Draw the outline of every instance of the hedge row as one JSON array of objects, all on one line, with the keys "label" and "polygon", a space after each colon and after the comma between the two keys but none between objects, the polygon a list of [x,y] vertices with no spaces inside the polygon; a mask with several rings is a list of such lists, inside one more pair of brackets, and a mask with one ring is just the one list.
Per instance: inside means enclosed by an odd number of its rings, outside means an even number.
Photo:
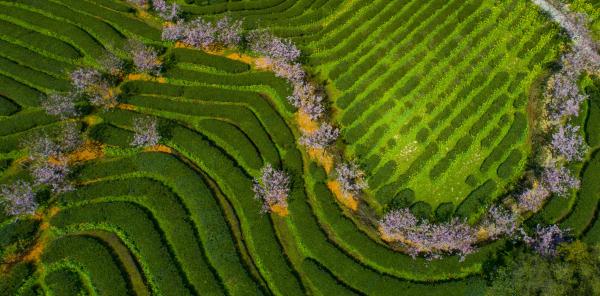
[{"label": "hedge row", "polygon": [[[139,253],[142,262],[146,263],[150,274],[146,274],[150,281],[156,285],[156,290],[164,292],[169,291],[175,295],[188,295],[192,294],[187,280],[183,275],[171,249],[151,212],[145,208],[130,202],[108,202],[104,203],[96,203],[63,209],[51,219],[51,224],[59,228],[70,227],[76,227],[80,224],[104,224],[113,225],[121,229],[134,244]],[[54,258],[64,258],[66,254],[61,253]],[[90,253],[85,255],[94,258]],[[103,265],[98,262],[94,265]],[[74,246],[71,242],[68,246]]]},{"label": "hedge row", "polygon": [[480,168],[480,172],[487,172],[494,164],[500,160],[503,155],[524,136],[527,130],[527,120],[524,114],[519,112],[514,114],[513,122],[510,128],[499,143],[495,145],[493,149],[483,162]]},{"label": "hedge row", "polygon": [[147,94],[175,97],[182,97],[199,101],[207,101],[223,103],[241,103],[252,109],[264,127],[271,136],[273,141],[280,147],[286,148],[294,144],[294,139],[290,131],[282,117],[266,99],[259,94],[249,91],[224,89],[216,87],[204,86],[179,86],[140,81],[132,81],[126,83],[123,87],[132,93]]},{"label": "hedge row", "polygon": [[21,83],[9,77],[0,74],[0,95],[4,96],[12,100],[18,104],[23,107],[38,106],[39,104],[39,99],[43,94],[39,91]]},{"label": "hedge row", "polygon": [[67,202],[91,201],[98,202],[102,201],[117,202],[133,202],[150,210],[157,221],[160,232],[164,233],[165,243],[171,246],[174,254],[190,282],[195,287],[197,291],[220,290],[217,277],[212,272],[210,266],[205,257],[201,243],[196,238],[195,226],[189,219],[189,214],[177,196],[161,183],[145,178],[104,181],[93,184],[79,189],[76,195],[71,195],[62,199]]},{"label": "hedge row", "polygon": [[259,213],[260,206],[258,201],[253,199],[252,185],[250,176],[245,175],[233,160],[192,131],[178,127],[173,130],[172,144],[180,152],[200,167],[213,178],[232,204],[240,220],[247,246],[258,268],[274,293],[301,294],[302,289],[293,269],[290,267],[278,241],[274,230],[268,217]]},{"label": "hedge row", "polygon": [[19,105],[16,104],[9,99],[0,95],[0,116],[9,116],[19,111],[20,109]]},{"label": "hedge row", "polygon": [[192,63],[206,66],[230,73],[242,73],[250,70],[250,65],[245,63],[220,56],[216,55],[212,55],[200,50],[181,48],[170,49],[170,53],[175,61],[179,63]]},{"label": "hedge row", "polygon": [[44,276],[44,284],[48,287],[49,291],[53,295],[76,296],[81,295],[86,293],[85,288],[82,280],[79,275],[76,271],[65,268],[61,268],[50,272]]},{"label": "hedge row", "polygon": [[45,56],[43,56],[38,53],[17,45],[1,40],[0,41],[0,55],[16,62],[22,65],[25,65],[36,70],[41,71],[56,77],[64,77],[75,69],[73,65]]},{"label": "hedge row", "polygon": [[[233,291],[253,291],[258,289],[241,264],[241,259],[236,255],[236,249],[232,236],[218,204],[200,176],[176,158],[172,156],[160,153],[142,153],[131,157],[122,159],[102,161],[91,164],[82,170],[81,177],[87,179],[94,179],[134,173],[147,175],[153,178],[158,178],[164,186],[148,179],[139,179],[120,181],[115,181],[117,192],[131,190],[131,194],[152,196],[156,197],[151,201],[157,207],[162,207],[161,195],[154,192],[173,191],[178,197],[189,213],[187,214],[196,227],[196,231],[209,263],[215,269],[226,289]],[[100,184],[94,189],[103,194],[111,194],[113,186],[104,186]],[[178,239],[170,244],[189,244],[198,240],[187,238]],[[137,185],[128,189],[130,181]],[[184,233],[178,234],[176,230],[172,235],[185,235]],[[190,258],[199,257],[198,253]],[[191,260],[186,257],[179,260]],[[190,236],[196,238],[196,233]]]},{"label": "hedge row", "polygon": [[26,84],[46,89],[61,91],[68,91],[71,86],[69,81],[65,79],[59,79],[44,73],[19,64],[11,60],[0,57],[0,73],[10,77],[20,82],[26,83]]},{"label": "hedge row", "polygon": [[[194,116],[194,120],[190,124],[194,125],[203,133],[202,127],[210,127],[206,135],[218,142],[224,147],[233,149],[228,149],[229,153],[238,157],[245,163],[256,169],[256,165],[262,165],[262,159],[273,164],[279,164],[279,157],[277,149],[264,128],[253,113],[243,106],[235,105],[222,105],[175,102],[165,98],[155,97],[142,97],[136,96],[127,101],[139,107],[151,108],[162,113],[167,112]],[[115,120],[113,115],[125,118],[124,113],[115,112],[105,116],[110,120]],[[242,134],[240,139],[233,136],[236,134]],[[162,115],[168,118],[170,114]],[[131,124],[126,123],[121,120],[121,124]],[[235,132],[230,135],[226,132]],[[214,136],[210,136],[211,131]],[[211,124],[207,122],[216,122]]]},{"label": "hedge row", "polygon": [[7,16],[11,19],[18,20],[18,23],[27,28],[47,34],[66,41],[79,50],[89,56],[101,56],[104,51],[103,46],[93,37],[88,33],[80,28],[68,23],[63,22],[47,17],[40,13],[28,10],[15,6],[3,5],[0,2],[0,14]]},{"label": "hedge row", "polygon": [[94,238],[86,236],[71,236],[67,235],[53,240],[44,252],[42,256],[42,262],[45,264],[50,264],[66,260],[74,261],[85,269],[91,278],[94,288],[102,295],[127,295],[131,293],[128,288],[127,277],[122,272],[119,266],[119,262],[113,256],[110,249],[102,242]]},{"label": "hedge row", "polygon": [[20,45],[22,45],[33,48],[37,51],[47,53],[50,55],[60,57],[66,60],[71,60],[79,58],[82,56],[79,51],[69,44],[56,38],[45,35],[3,20],[0,20],[0,35],[2,39],[6,39],[10,41],[14,40],[18,41]]},{"label": "hedge row", "polygon": [[60,3],[56,3],[49,1],[23,0],[19,4],[26,5],[30,9],[53,15],[52,17],[67,21],[82,28],[97,39],[102,40],[105,45],[112,45],[116,48],[123,48],[125,41],[125,36],[111,25],[98,18],[93,17],[72,9],[68,5],[64,5]]}]

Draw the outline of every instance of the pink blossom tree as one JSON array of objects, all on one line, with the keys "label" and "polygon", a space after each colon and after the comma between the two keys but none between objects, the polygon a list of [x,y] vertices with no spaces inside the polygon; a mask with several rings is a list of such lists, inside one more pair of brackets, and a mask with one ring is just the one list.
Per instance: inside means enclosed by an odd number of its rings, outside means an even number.
[{"label": "pink blossom tree", "polygon": [[286,62],[292,62],[298,59],[301,53],[299,49],[289,40],[278,38],[271,33],[265,30],[256,30],[248,33],[248,38],[250,49],[261,54],[265,55],[274,59],[280,59]]},{"label": "pink blossom tree", "polygon": [[178,4],[176,3],[169,4],[164,0],[152,0],[152,6],[153,10],[157,12],[161,18],[165,20],[170,21],[176,20],[179,16],[180,12],[180,8]]},{"label": "pink blossom tree", "polygon": [[149,117],[139,117],[134,119],[133,124],[134,136],[131,145],[137,147],[146,147],[153,146],[158,144],[161,138],[158,129],[158,124],[155,118]]},{"label": "pink blossom tree", "polygon": [[561,243],[567,240],[567,234],[568,230],[562,230],[556,225],[543,226],[539,224],[536,227],[532,236],[528,236],[523,230],[521,230],[524,242],[531,247],[542,256],[551,257],[557,255],[557,246]]},{"label": "pink blossom tree", "polygon": [[568,161],[581,161],[587,151],[587,146],[584,141],[583,137],[579,133],[579,126],[573,126],[569,124],[565,126],[560,126],[556,132],[552,135],[552,139],[551,143],[552,147],[554,153],[563,157]]},{"label": "pink blossom tree", "polygon": [[132,59],[137,71],[150,74],[157,75],[159,74],[162,66],[162,62],[158,59],[158,52],[154,48],[145,45],[141,42],[137,40],[129,40],[126,49],[129,53]]},{"label": "pink blossom tree", "polygon": [[578,189],[580,185],[580,181],[576,177],[572,176],[570,172],[567,168],[560,166],[550,166],[544,168],[541,179],[542,181],[542,185],[550,192],[555,194],[559,196],[565,196],[570,190],[574,189]]},{"label": "pink blossom tree", "polygon": [[52,93],[45,97],[42,97],[41,101],[41,105],[44,110],[50,115],[57,116],[63,119],[79,116],[79,113],[76,107],[77,94],[73,93],[59,94],[61,93]]},{"label": "pink blossom tree", "polygon": [[233,20],[228,17],[229,16],[225,16],[218,20],[215,25],[217,33],[217,42],[221,44],[226,47],[234,47],[240,45],[242,40],[243,24],[241,20]]},{"label": "pink blossom tree", "polygon": [[62,193],[74,190],[72,185],[68,178],[71,171],[66,160],[60,159],[61,160],[49,161],[35,161],[32,165],[31,170],[31,174],[34,179],[35,185],[40,186],[48,186],[53,193]]},{"label": "pink blossom tree", "polygon": [[299,140],[300,144],[309,148],[324,149],[329,147],[333,145],[336,141],[339,135],[339,130],[328,123],[323,123],[317,130],[312,133],[308,134],[304,134]]},{"label": "pink blossom tree", "polygon": [[2,204],[7,215],[11,216],[26,215],[30,215],[34,214],[38,207],[38,205],[35,199],[35,193],[31,184],[20,180],[19,180],[9,185],[4,185],[0,187],[0,194],[3,198],[0,202]]},{"label": "pink blossom tree", "polygon": [[369,186],[365,180],[365,174],[358,166],[355,162],[343,162],[337,164],[335,170],[337,175],[336,179],[340,185],[342,192],[356,196],[363,190]]},{"label": "pink blossom tree", "polygon": [[271,164],[267,163],[261,170],[261,175],[259,178],[255,178],[253,182],[253,190],[255,194],[255,198],[263,202],[261,212],[265,213],[271,211],[272,207],[276,205],[284,207],[287,207],[287,200],[290,189],[290,178],[284,171],[273,168]]}]

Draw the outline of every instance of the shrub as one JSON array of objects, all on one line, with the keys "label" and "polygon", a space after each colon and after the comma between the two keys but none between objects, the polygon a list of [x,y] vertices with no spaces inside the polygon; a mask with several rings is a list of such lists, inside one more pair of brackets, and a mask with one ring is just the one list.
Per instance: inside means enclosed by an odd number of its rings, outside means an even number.
[{"label": "shrub", "polygon": [[364,189],[369,186],[365,180],[365,175],[363,171],[361,171],[357,164],[353,162],[343,162],[337,164],[335,169],[337,175],[336,179],[339,183],[342,191],[347,194],[356,195],[360,193]]},{"label": "shrub", "polygon": [[322,149],[326,148],[334,144],[337,139],[339,135],[339,129],[335,128],[328,123],[323,123],[316,131],[310,134],[304,134],[299,140],[300,144],[305,146],[309,148]]},{"label": "shrub", "polygon": [[134,119],[133,123],[134,135],[131,145],[137,147],[146,147],[153,146],[158,144],[160,140],[160,135],[158,129],[158,124],[155,118],[147,117],[139,117]]},{"label": "shrub", "polygon": [[52,93],[41,100],[42,107],[48,114],[60,117],[62,119],[78,116],[79,114],[78,110],[76,109],[75,102],[77,98],[76,94],[72,93],[62,94],[56,93]]},{"label": "shrub", "polygon": [[262,169],[260,178],[256,178],[254,179],[252,188],[255,194],[255,199],[259,200],[263,202],[261,212],[265,213],[271,211],[273,206],[287,207],[287,200],[290,189],[290,178],[284,171],[280,170],[274,169],[271,164],[266,164]]},{"label": "shrub", "polygon": [[38,205],[35,199],[35,194],[31,184],[20,180],[19,180],[9,185],[4,185],[0,187],[0,192],[3,198],[0,202],[4,205],[4,209],[7,215],[11,216],[22,215],[32,215],[37,209]]},{"label": "shrub", "polygon": [[554,153],[563,157],[568,161],[572,161],[576,160],[579,161],[583,160],[583,158],[587,150],[587,147],[582,136],[579,133],[579,126],[573,126],[568,124],[565,126],[560,126],[556,132],[552,135],[552,139],[551,143],[552,147]]}]

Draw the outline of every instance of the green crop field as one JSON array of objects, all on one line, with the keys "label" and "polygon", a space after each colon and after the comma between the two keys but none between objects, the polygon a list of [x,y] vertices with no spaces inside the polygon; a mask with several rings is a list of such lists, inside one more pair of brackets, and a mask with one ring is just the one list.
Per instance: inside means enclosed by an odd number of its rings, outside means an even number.
[{"label": "green crop field", "polygon": [[[346,206],[331,185],[334,173],[299,142],[305,133],[288,98],[295,90],[288,79],[258,66],[261,57],[246,46],[221,50],[204,50],[164,40],[163,22],[152,9],[122,0],[0,0],[0,186],[22,180],[33,183],[29,138],[59,134],[73,125],[82,134],[84,149],[69,153],[71,190],[57,192],[47,186],[35,187],[36,210],[16,218],[0,210],[0,295],[496,295],[489,288],[498,266],[507,265],[513,251],[528,244],[504,236],[478,241],[475,252],[449,252],[440,258],[412,254],[381,236],[379,220],[393,208],[408,208],[416,215],[442,224],[452,217],[475,226],[493,204],[501,204],[504,197],[524,190],[523,180],[538,172],[537,164],[545,151],[539,144],[551,138],[541,126],[546,82],[557,69],[570,43],[568,34],[533,2],[522,0],[235,0],[178,0],[182,18],[216,21],[224,17],[243,21],[243,32],[265,29],[294,43],[302,53],[298,60],[311,80],[322,88],[328,119],[341,130],[332,158],[354,160],[363,171],[368,186],[360,196],[358,209]],[[600,244],[598,209],[600,198],[600,79],[596,72],[582,75],[577,83],[586,98],[571,123],[581,127],[579,132],[588,148],[581,160],[565,165],[580,182],[578,190],[548,200],[539,211],[520,215],[524,229],[534,229],[537,224],[558,224],[570,234],[568,241],[582,241],[591,246]],[[72,94],[72,73],[82,67],[101,70],[107,51],[125,62],[125,69],[133,68],[128,44],[132,38],[156,49],[163,68],[156,76],[129,72],[112,81],[111,90],[118,94],[118,102],[106,109],[80,99],[76,104],[79,114],[68,118],[49,114],[45,102],[54,94]],[[284,169],[290,179],[285,212],[261,213],[261,201],[254,198],[253,183],[267,164]],[[141,148],[131,147],[138,133],[137,120],[155,120],[161,137],[160,144]],[[598,34],[600,2],[576,0],[577,8],[589,14],[592,33]],[[504,201],[506,208],[518,206]]]}]

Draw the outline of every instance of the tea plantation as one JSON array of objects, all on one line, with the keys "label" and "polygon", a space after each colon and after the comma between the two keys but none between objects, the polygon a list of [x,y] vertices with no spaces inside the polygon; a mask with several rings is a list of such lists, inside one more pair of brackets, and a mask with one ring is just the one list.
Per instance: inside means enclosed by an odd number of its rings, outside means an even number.
[{"label": "tea plantation", "polygon": [[[181,18],[215,21],[225,16],[243,22],[244,32],[266,28],[277,37],[289,39],[303,52],[298,61],[326,95],[327,116],[341,131],[335,147],[344,159],[354,160],[365,173],[367,185],[357,210],[346,207],[331,186],[331,170],[299,143],[304,131],[288,98],[295,90],[288,80],[253,63],[261,58],[246,47],[221,50],[204,50],[164,40],[162,21],[145,1],[95,0],[0,0],[0,185],[17,181],[36,182],[29,172],[30,138],[57,134],[74,125],[83,136],[82,147],[69,154],[71,190],[56,191],[42,185],[35,193],[36,212],[13,217],[0,211],[0,295],[485,295],[495,264],[502,264],[502,257],[521,245],[508,236],[478,243],[476,252],[433,258],[408,254],[401,247],[380,237],[377,221],[390,209],[406,206],[417,216],[441,223],[455,217],[475,223],[493,204],[523,187],[521,181],[531,173],[544,134],[538,130],[546,81],[557,70],[570,41],[565,31],[535,4],[524,0],[360,0],[180,0]],[[592,245],[600,243],[600,222],[597,218],[600,192],[600,77],[586,73],[578,83],[587,98],[574,122],[589,147],[582,161],[567,166],[580,181],[580,187],[563,198],[550,198],[539,212],[524,215],[524,227],[557,223],[574,239]],[[44,101],[54,93],[71,93],[73,72],[83,67],[101,70],[107,51],[131,67],[129,43],[132,38],[156,49],[163,66],[159,75],[125,73],[111,87],[118,95],[118,102],[106,109],[81,100],[77,102],[78,116],[65,117],[48,114]],[[261,201],[254,198],[253,181],[267,164],[284,169],[291,179],[285,212],[261,213]],[[154,119],[161,137],[159,144],[132,148],[138,119]],[[581,1],[589,11],[600,11],[600,2]]]}]

